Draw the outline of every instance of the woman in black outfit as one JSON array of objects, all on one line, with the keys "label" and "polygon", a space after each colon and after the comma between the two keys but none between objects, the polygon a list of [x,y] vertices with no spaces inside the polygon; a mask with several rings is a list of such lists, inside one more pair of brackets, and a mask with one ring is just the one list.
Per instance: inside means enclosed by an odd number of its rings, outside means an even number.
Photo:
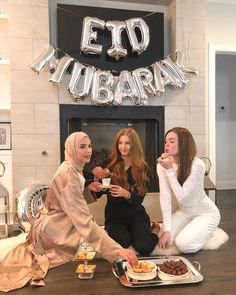
[{"label": "woman in black outfit", "polygon": [[[119,131],[116,136],[113,145],[110,157],[110,162],[106,168],[97,167],[92,170],[95,177],[100,179],[109,176],[112,180],[112,184],[106,192],[107,196],[107,203],[105,209],[105,227],[110,237],[126,248],[132,245],[135,250],[142,255],[147,255],[151,253],[158,242],[158,238],[157,234],[153,233],[151,228],[150,219],[142,204],[147,190],[147,184],[148,180],[147,173],[147,164],[144,160],[143,151],[139,137],[136,131],[131,128],[124,128]],[[98,197],[103,194],[98,195]]]}]

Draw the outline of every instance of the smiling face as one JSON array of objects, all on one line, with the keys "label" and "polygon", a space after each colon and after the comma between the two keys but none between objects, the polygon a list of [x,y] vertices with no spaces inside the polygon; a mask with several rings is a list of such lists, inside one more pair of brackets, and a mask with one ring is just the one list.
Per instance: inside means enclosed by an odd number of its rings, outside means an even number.
[{"label": "smiling face", "polygon": [[169,155],[170,156],[178,156],[179,148],[178,137],[176,133],[171,131],[172,132],[167,133],[165,140],[165,153]]},{"label": "smiling face", "polygon": [[84,137],[80,142],[77,148],[77,157],[80,162],[84,164],[89,163],[91,158],[92,152],[92,145],[90,139],[88,137]]},{"label": "smiling face", "polygon": [[128,136],[126,135],[121,135],[118,141],[118,149],[122,157],[126,157],[129,156],[130,151],[131,147],[131,142]]}]

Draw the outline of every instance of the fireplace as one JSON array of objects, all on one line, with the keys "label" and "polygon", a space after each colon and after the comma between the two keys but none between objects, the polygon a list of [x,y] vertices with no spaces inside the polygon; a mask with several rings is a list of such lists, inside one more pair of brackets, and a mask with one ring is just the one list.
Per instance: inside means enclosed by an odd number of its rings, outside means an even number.
[{"label": "fireplace", "polygon": [[139,135],[141,140],[146,160],[149,167],[149,181],[148,192],[155,192],[159,191],[159,187],[156,172],[156,158],[163,152],[164,136],[164,106],[124,106],[118,107],[112,106],[100,107],[89,105],[66,105],[60,104],[60,135],[61,161],[64,161],[64,143],[68,135],[76,131],[85,131],[90,137],[93,144],[93,156],[90,164],[86,165],[84,171],[86,177],[94,166],[103,165],[107,162],[112,143],[117,132],[119,130],[123,128],[131,127],[135,129]]}]

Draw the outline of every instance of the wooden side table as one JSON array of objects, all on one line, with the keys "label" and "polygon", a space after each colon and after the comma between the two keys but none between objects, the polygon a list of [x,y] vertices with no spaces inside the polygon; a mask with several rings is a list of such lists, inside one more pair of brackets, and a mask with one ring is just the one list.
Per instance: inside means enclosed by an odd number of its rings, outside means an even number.
[{"label": "wooden side table", "polygon": [[205,176],[204,179],[204,189],[207,195],[209,196],[209,192],[212,191],[214,191],[215,199],[215,204],[217,204],[217,190],[215,185],[211,180],[209,177],[210,176]]}]

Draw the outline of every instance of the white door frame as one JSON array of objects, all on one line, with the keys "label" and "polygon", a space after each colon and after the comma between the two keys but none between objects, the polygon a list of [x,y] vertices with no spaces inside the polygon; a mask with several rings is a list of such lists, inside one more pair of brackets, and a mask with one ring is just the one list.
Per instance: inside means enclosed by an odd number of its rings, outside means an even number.
[{"label": "white door frame", "polygon": [[209,157],[212,163],[212,167],[210,173],[210,177],[215,184],[216,178],[216,126],[215,97],[215,78],[216,70],[215,68],[216,54],[236,54],[236,46],[228,45],[223,45],[213,44],[209,43],[208,52],[208,59],[209,63],[208,74],[208,147]]}]

